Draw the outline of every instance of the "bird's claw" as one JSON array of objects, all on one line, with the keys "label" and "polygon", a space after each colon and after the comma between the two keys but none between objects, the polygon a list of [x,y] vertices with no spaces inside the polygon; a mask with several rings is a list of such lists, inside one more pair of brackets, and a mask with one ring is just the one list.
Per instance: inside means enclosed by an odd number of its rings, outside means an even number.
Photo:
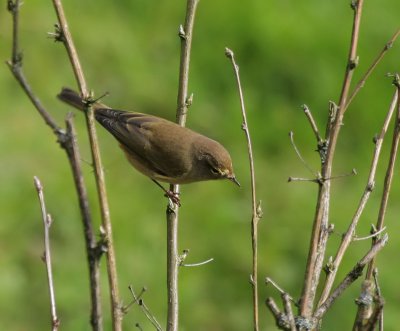
[{"label": "bird's claw", "polygon": [[174,192],[171,190],[167,190],[164,196],[168,198],[175,204],[180,207],[181,207],[180,199],[179,197],[179,193]]}]

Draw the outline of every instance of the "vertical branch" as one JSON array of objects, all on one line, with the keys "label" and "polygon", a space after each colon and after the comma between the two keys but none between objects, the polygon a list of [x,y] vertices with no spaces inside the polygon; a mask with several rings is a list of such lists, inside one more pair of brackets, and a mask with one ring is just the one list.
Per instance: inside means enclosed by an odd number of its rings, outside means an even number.
[{"label": "vertical branch", "polygon": [[44,258],[46,266],[48,282],[50,301],[50,309],[52,320],[52,331],[57,331],[60,324],[60,321],[57,316],[55,296],[54,289],[51,260],[50,239],[49,232],[52,222],[51,216],[47,213],[44,198],[43,187],[40,181],[37,177],[34,177],[34,184],[38,194],[41,209],[42,213],[42,217],[44,226],[44,246],[45,244]]},{"label": "vertical branch", "polygon": [[[105,234],[105,239],[107,246],[106,254],[107,258],[107,270],[110,293],[111,311],[114,331],[122,331],[122,316],[120,306],[118,283],[118,278],[116,268],[116,261],[112,235],[112,229],[108,202],[106,190],[104,173],[102,165],[95,124],[94,113],[89,105],[85,112],[93,162],[101,212],[102,224]],[[61,0],[52,0],[60,23],[60,34],[59,39],[63,41],[70,59],[81,94],[84,99],[88,100],[90,96],[79,59],[71,35],[69,31],[67,22],[62,5]]]},{"label": "vertical branch", "polygon": [[[178,326],[179,305],[178,296],[178,272],[180,260],[178,250],[178,204],[170,203],[167,208],[166,214],[167,220],[167,291],[168,301],[167,324],[167,331],[178,331]],[[189,73],[190,57],[193,29],[196,10],[199,0],[188,0],[187,5],[185,22],[184,26],[181,25],[179,29],[179,36],[181,40],[181,51],[179,77],[176,120],[179,125],[185,126],[188,107],[190,103],[188,96],[188,89]],[[174,193],[179,194],[179,185],[171,185],[171,189]]]},{"label": "vertical branch", "polygon": [[72,171],[78,198],[82,219],[88,264],[89,268],[90,291],[91,299],[91,316],[90,320],[93,331],[102,331],[103,329],[102,313],[100,289],[100,272],[99,268],[100,258],[102,253],[101,249],[97,245],[96,239],[92,223],[92,218],[88,202],[87,190],[84,181],[82,173],[79,149],[76,140],[76,134],[73,119],[73,113],[68,113],[66,120],[67,134],[66,132],[67,140],[60,142],[62,147],[66,150]]},{"label": "vertical branch", "polygon": [[351,82],[354,70],[357,64],[357,50],[363,0],[353,0],[351,4],[354,14],[351,42],[345,74],[344,80],[339,101],[339,106],[336,115],[332,124],[327,126],[327,131],[330,135],[325,138],[328,142],[328,148],[325,160],[322,166],[322,181],[319,187],[316,210],[314,220],[304,282],[301,299],[300,310],[300,314],[307,319],[311,317],[315,299],[316,292],[323,264],[328,236],[329,209],[330,199],[330,179],[332,172],[333,159],[345,109]]},{"label": "vertical branch", "polygon": [[256,198],[255,177],[253,155],[251,139],[247,121],[244,101],[239,72],[239,66],[235,63],[234,54],[230,49],[226,48],[225,51],[226,56],[231,60],[233,67],[239,93],[240,102],[243,120],[242,129],[244,130],[247,142],[250,168],[252,195],[252,215],[251,226],[252,248],[252,267],[251,282],[253,293],[253,322],[255,331],[259,330],[258,286],[258,223],[262,215],[260,204],[257,206]]},{"label": "vertical branch", "polygon": [[61,0],[53,0],[53,4],[55,8],[56,14],[58,19],[60,32],[62,33],[60,40],[64,42],[70,61],[72,65],[73,71],[80,90],[84,98],[87,98],[89,95],[87,86],[83,71],[80,63],[77,51],[73,42],[72,36],[68,28],[68,24],[62,4]]},{"label": "vertical branch", "polygon": [[[392,182],[394,171],[395,162],[397,157],[398,150],[400,138],[400,82],[399,77],[400,76],[396,75],[394,84],[396,85],[397,91],[397,111],[392,142],[390,154],[389,161],[384,182],[383,194],[382,197],[376,226],[376,230],[379,231],[383,228],[384,221]],[[375,262],[375,258],[373,258],[368,266],[366,279],[372,279]],[[376,238],[373,238],[373,244],[376,240]]]}]

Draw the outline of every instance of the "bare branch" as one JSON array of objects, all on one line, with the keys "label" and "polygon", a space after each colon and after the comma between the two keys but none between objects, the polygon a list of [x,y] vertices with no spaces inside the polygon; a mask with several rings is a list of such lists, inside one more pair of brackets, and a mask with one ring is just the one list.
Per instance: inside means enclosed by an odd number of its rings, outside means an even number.
[{"label": "bare branch", "polygon": [[387,227],[383,227],[381,230],[374,232],[371,234],[367,236],[361,237],[353,236],[353,241],[361,241],[373,238],[378,236],[387,229],[385,228]]},{"label": "bare branch", "polygon": [[214,258],[211,258],[207,260],[201,262],[195,263],[190,264],[180,263],[180,266],[185,267],[193,267],[202,266],[211,262],[214,261]]},{"label": "bare branch", "polygon": [[61,35],[59,39],[63,41],[67,51],[78,85],[84,99],[89,98],[89,93],[83,71],[82,67],[80,63],[77,51],[73,42],[72,36],[68,28],[68,24],[61,0],[53,0],[53,4],[58,18],[59,26],[59,31]]},{"label": "bare branch", "polygon": [[289,134],[290,140],[294,150],[295,150],[296,154],[300,160],[303,164],[309,171],[311,173],[316,177],[320,177],[308,164],[304,159],[301,154],[294,141],[294,135],[293,131],[290,131]]},{"label": "bare branch", "polygon": [[102,313],[100,287],[100,260],[103,250],[97,245],[95,232],[93,228],[92,216],[89,208],[88,195],[82,172],[80,152],[76,140],[76,134],[73,119],[73,113],[68,113],[66,120],[67,134],[68,138],[61,144],[67,153],[73,175],[79,203],[82,219],[88,264],[89,268],[90,289],[91,297],[91,316],[90,321],[94,331],[102,331],[103,329]]},{"label": "bare branch", "polygon": [[40,101],[33,92],[23,72],[22,67],[22,62],[23,58],[22,53],[19,48],[19,9],[21,5],[20,0],[8,1],[8,11],[12,14],[13,22],[13,35],[12,50],[11,59],[6,62],[12,73],[19,84],[39,113],[45,122],[52,130],[56,134],[64,134],[63,130],[58,126],[53,118],[46,110]]},{"label": "bare branch", "polygon": [[141,309],[145,315],[146,317],[156,329],[158,331],[163,331],[162,327],[161,326],[155,317],[151,312],[141,297],[146,290],[144,287],[139,295],[136,295],[135,293],[132,285],[129,285],[129,289],[133,298],[133,299],[132,303],[125,308],[125,310],[134,304],[138,304]]},{"label": "bare branch", "polygon": [[[300,313],[302,317],[309,319],[312,315],[316,293],[320,277],[326,249],[327,241],[329,234],[328,230],[330,202],[330,181],[325,181],[319,187],[317,202],[312,232],[304,282],[302,291]],[[353,26],[352,30],[349,54],[341,94],[339,100],[339,106],[333,117],[329,119],[327,127],[327,134],[328,148],[326,154],[326,158],[321,158],[322,164],[321,178],[331,178],[332,174],[333,159],[337,141],[341,126],[353,73],[358,61],[357,54],[357,49],[362,9],[363,7],[363,0],[356,0],[352,2],[352,8],[354,12]]]},{"label": "bare branch", "polygon": [[283,312],[280,311],[277,305],[273,299],[274,298],[267,298],[266,302],[265,302],[275,319],[276,324],[279,329],[284,330],[290,330],[290,325],[286,316]]},{"label": "bare branch", "polygon": [[[167,331],[177,331],[179,322],[178,275],[179,265],[180,261],[178,249],[178,223],[179,219],[178,215],[179,207],[177,204],[169,202],[166,213],[167,217],[167,294],[168,298],[167,317]],[[184,26],[180,26],[178,35],[181,41],[181,49],[178,92],[177,101],[177,105],[176,120],[179,125],[185,126],[188,107],[192,104],[192,96],[188,95],[189,70],[190,64],[190,58],[194,21],[197,7],[199,0],[187,0],[186,16]],[[175,194],[179,194],[179,185],[171,185],[170,190]]]},{"label": "bare branch", "polygon": [[[87,127],[95,173],[96,182],[101,212],[102,224],[105,232],[107,247],[106,255],[107,257],[107,269],[111,306],[111,312],[113,324],[113,331],[122,331],[122,315],[120,309],[120,304],[117,273],[116,268],[116,260],[113,242],[111,221],[107,195],[106,191],[104,171],[103,170],[95,125],[95,121],[93,111],[88,103],[87,108],[85,112]],[[59,21],[59,28],[62,35],[61,39],[66,48],[78,84],[84,100],[89,100],[90,98],[83,72],[76,49],[75,48],[65,15],[61,0],[53,0],[54,7]]]},{"label": "bare branch", "polygon": [[367,253],[356,265],[347,275],[343,280],[332,293],[318,308],[315,312],[313,318],[317,320],[317,321],[321,319],[334,302],[353,282],[361,276],[364,268],[376,255],[386,244],[388,240],[388,236],[386,233],[382,238],[377,241]]},{"label": "bare branch", "polygon": [[29,84],[22,71],[22,56],[19,47],[19,41],[18,28],[19,24],[18,17],[19,9],[21,5],[18,0],[8,2],[8,7],[13,17],[13,29],[12,60],[7,62],[14,76],[26,94],[45,122],[52,130],[55,135],[60,146],[66,151],[73,175],[77,192],[84,228],[89,269],[91,297],[91,323],[94,331],[102,331],[102,319],[99,278],[99,258],[97,252],[95,235],[92,229],[92,221],[88,201],[87,193],[83,178],[82,171],[80,164],[81,159],[77,145],[75,131],[73,125],[72,114],[68,115],[66,120],[67,130],[66,132],[58,126],[53,118],[50,114],[44,107],[37,96],[33,92]]},{"label": "bare branch", "polygon": [[283,293],[282,295],[282,299],[284,303],[284,310],[287,317],[290,328],[291,331],[297,331],[293,312],[290,301],[291,297],[286,293]]},{"label": "bare branch", "polygon": [[367,80],[376,67],[378,65],[385,55],[392,47],[394,43],[400,34],[400,29],[398,29],[392,37],[385,45],[366,72],[357,84],[350,96],[345,106],[346,110],[354,98],[365,84]]},{"label": "bare branch", "polygon": [[294,305],[298,306],[298,303],[285,291],[274,281],[269,277],[266,277],[265,282],[266,285],[270,284],[282,295],[284,295],[285,294],[288,299],[294,303]]},{"label": "bare branch", "polygon": [[302,108],[306,116],[309,121],[313,132],[317,140],[317,142],[318,144],[322,142],[323,140],[320,135],[319,131],[313,116],[308,106],[304,104],[303,106],[302,104]]},{"label": "bare branch", "polygon": [[[397,112],[396,116],[391,148],[389,159],[389,161],[386,172],[382,197],[377,221],[376,226],[377,231],[380,231],[383,227],[390,193],[394,170],[395,163],[397,156],[400,139],[400,80],[398,75],[395,76],[394,84],[397,88],[396,92],[397,100],[396,106],[397,108]],[[371,279],[374,268],[375,258],[371,260],[371,261],[368,267],[366,278]],[[376,238],[373,238],[373,244],[376,240]]]},{"label": "bare branch", "polygon": [[356,227],[361,216],[364,210],[371,193],[374,187],[376,171],[381,152],[383,141],[387,131],[397,103],[397,91],[393,97],[392,101],[384,121],[384,123],[378,137],[375,142],[375,147],[373,157],[371,162],[370,171],[365,189],[353,218],[344,236],[343,236],[341,244],[337,251],[336,255],[326,279],[323,291],[320,298],[318,306],[326,300],[332,288],[336,275],[337,271],[345,253],[353,239]]},{"label": "bare branch", "polygon": [[38,177],[34,177],[34,184],[38,194],[41,209],[42,213],[42,217],[44,226],[44,244],[45,248],[44,255],[47,273],[50,301],[50,309],[52,320],[52,331],[57,331],[60,324],[60,321],[57,316],[55,294],[54,289],[52,269],[51,259],[50,238],[49,232],[52,222],[51,216],[47,213],[44,198],[43,187]]},{"label": "bare branch", "polygon": [[373,272],[374,281],[376,290],[377,299],[378,303],[381,303],[382,307],[378,317],[379,321],[378,320],[379,326],[379,331],[383,331],[384,320],[383,309],[384,300],[382,296],[381,291],[378,280],[378,270],[376,267]]},{"label": "bare branch", "polygon": [[235,62],[234,53],[228,48],[225,49],[225,54],[231,61],[235,76],[239,94],[242,116],[243,119],[242,128],[244,130],[247,142],[248,152],[250,167],[251,184],[252,194],[252,214],[251,227],[252,247],[253,265],[251,277],[252,281],[251,281],[253,292],[253,316],[254,330],[257,331],[259,328],[259,318],[258,295],[258,223],[261,217],[261,213],[262,213],[260,204],[257,206],[255,179],[254,160],[250,132],[248,127],[244,99],[240,80],[239,67]]}]

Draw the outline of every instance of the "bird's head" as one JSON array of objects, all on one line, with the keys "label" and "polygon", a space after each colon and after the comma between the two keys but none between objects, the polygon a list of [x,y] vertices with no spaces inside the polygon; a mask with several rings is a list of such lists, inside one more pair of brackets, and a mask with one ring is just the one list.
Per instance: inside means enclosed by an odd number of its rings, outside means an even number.
[{"label": "bird's head", "polygon": [[236,178],[233,170],[232,161],[230,155],[226,149],[216,141],[209,139],[202,144],[202,148],[198,149],[198,154],[197,156],[200,162],[202,162],[204,166],[202,171],[204,175],[205,179],[227,179],[233,182],[240,187],[240,184]]}]

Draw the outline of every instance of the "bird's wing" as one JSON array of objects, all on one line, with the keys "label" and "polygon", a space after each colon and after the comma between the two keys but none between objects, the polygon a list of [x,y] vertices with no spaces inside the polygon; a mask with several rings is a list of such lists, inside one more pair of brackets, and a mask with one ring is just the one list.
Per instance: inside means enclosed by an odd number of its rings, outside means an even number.
[{"label": "bird's wing", "polygon": [[172,177],[174,178],[179,177],[187,171],[188,163],[182,156],[182,141],[179,141],[181,127],[169,121],[153,116],[147,114],[127,112],[110,109],[96,109],[95,114],[96,120],[111,133],[123,146],[126,153],[132,157],[144,167],[153,173],[165,178]]}]

